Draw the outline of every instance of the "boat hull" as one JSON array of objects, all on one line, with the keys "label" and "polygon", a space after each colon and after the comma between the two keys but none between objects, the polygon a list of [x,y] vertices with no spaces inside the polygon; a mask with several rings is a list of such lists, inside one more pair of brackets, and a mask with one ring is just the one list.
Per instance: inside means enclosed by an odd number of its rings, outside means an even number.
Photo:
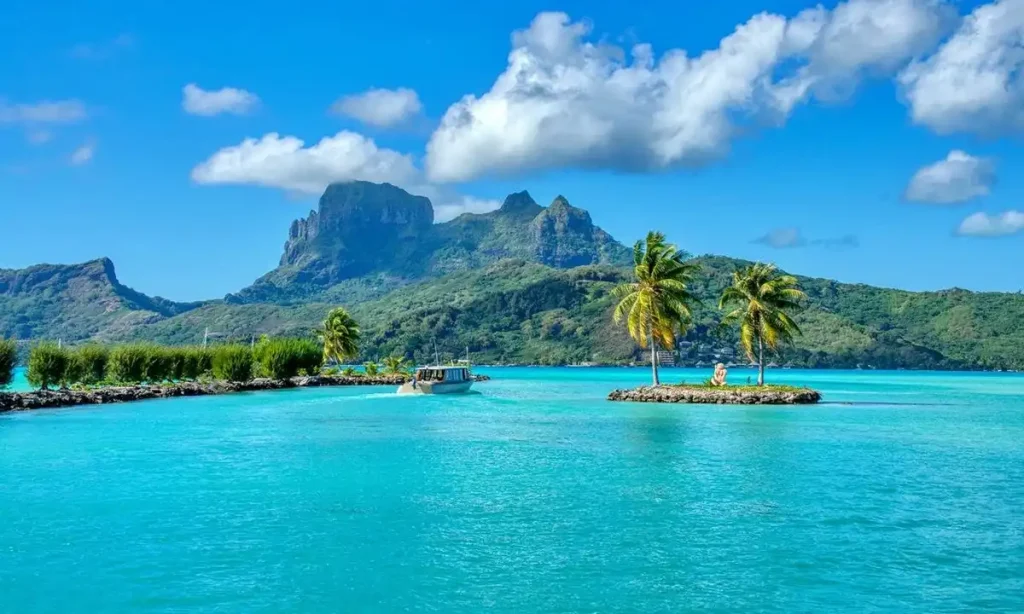
[{"label": "boat hull", "polygon": [[454,394],[465,393],[469,391],[472,385],[473,381],[459,381],[457,382],[416,382],[408,382],[400,386],[397,391],[398,394]]}]

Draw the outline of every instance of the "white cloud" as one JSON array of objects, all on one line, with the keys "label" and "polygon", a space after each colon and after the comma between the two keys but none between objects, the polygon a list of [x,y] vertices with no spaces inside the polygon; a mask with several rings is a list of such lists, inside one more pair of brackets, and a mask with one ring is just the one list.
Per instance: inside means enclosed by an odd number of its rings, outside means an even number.
[{"label": "white cloud", "polygon": [[501,201],[489,199],[484,199],[463,195],[428,185],[424,185],[411,191],[429,197],[433,205],[435,222],[444,222],[455,218],[465,213],[484,213],[498,209],[501,205]]},{"label": "white cloud", "polygon": [[783,80],[779,85],[785,111],[786,94],[813,94],[824,100],[840,99],[850,95],[863,77],[890,75],[912,59],[930,50],[955,23],[958,14],[946,0],[851,0],[840,4],[830,12],[819,6],[802,12],[788,23],[784,55],[796,55],[805,62],[793,77]]},{"label": "white cloud", "polygon": [[[893,71],[936,42],[949,21],[949,6],[940,0],[849,0],[830,12],[821,8],[807,10],[791,20],[767,12],[756,15],[722,40],[717,48],[693,57],[677,48],[656,59],[650,45],[635,45],[628,53],[617,46],[588,42],[589,25],[571,21],[565,13],[539,13],[527,29],[514,33],[507,68],[483,96],[468,95],[450,107],[427,145],[427,173],[434,181],[460,181],[491,173],[508,173],[552,167],[606,168],[632,170],[698,165],[724,155],[743,124],[758,120],[784,121],[795,105],[811,96],[830,97],[852,89],[863,74],[883,74]],[[776,73],[786,71],[789,75],[776,80]]]},{"label": "white cloud", "polygon": [[976,8],[963,22],[958,31],[929,58],[911,65],[899,75],[899,79],[914,122],[930,127],[940,133],[967,132],[985,135],[995,135],[1007,132],[1024,132],[1024,0],[999,0]]},{"label": "white cloud", "polygon": [[919,169],[911,179],[905,192],[905,198],[910,201],[942,204],[961,203],[989,194],[990,190],[996,179],[995,166],[991,160],[972,156],[960,150],[952,150],[945,159]]},{"label": "white cloud", "polygon": [[1009,210],[997,215],[990,215],[980,212],[971,215],[964,219],[957,230],[957,234],[965,236],[991,237],[1012,235],[1019,232],[1024,231],[1024,212]]},{"label": "white cloud", "polygon": [[391,89],[371,89],[361,94],[342,97],[333,104],[330,110],[334,113],[352,117],[366,124],[378,127],[390,127],[403,123],[422,112],[422,105],[417,94],[414,90],[406,88]]},{"label": "white cloud", "polygon": [[244,90],[228,87],[217,90],[206,91],[193,83],[189,83],[183,89],[182,107],[189,114],[204,116],[212,116],[224,113],[243,115],[253,111],[260,104],[260,99],[254,94]]},{"label": "white cloud", "polygon": [[76,166],[84,165],[90,162],[94,156],[95,150],[95,144],[91,143],[86,143],[75,150],[71,155],[69,161],[71,165]]},{"label": "white cloud", "polygon": [[308,147],[300,138],[270,133],[259,139],[246,139],[241,144],[221,149],[192,170],[192,177],[196,182],[206,184],[251,184],[312,193],[321,193],[329,183],[354,180],[362,180],[407,185],[419,176],[411,157],[392,150],[378,147],[373,140],[349,131],[342,131],[333,136],[321,139],[318,144]]},{"label": "white cloud", "polygon": [[434,206],[436,221],[445,221],[465,212],[483,212],[498,208],[498,202],[461,195],[449,188],[428,183],[410,156],[390,149],[378,147],[372,139],[349,131],[342,131],[309,147],[300,138],[270,133],[259,139],[246,139],[241,144],[221,149],[192,170],[191,178],[199,184],[235,184],[264,186],[308,194],[320,194],[330,183],[358,180],[390,183],[431,199]]},{"label": "white cloud", "polygon": [[28,104],[10,104],[0,99],[0,124],[62,124],[75,123],[86,119],[87,113],[85,105],[77,100],[44,101]]}]

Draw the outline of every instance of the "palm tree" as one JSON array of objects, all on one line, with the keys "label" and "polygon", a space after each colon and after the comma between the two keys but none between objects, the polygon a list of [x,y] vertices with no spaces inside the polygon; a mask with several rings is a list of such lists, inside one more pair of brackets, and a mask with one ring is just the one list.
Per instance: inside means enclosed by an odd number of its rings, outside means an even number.
[{"label": "palm tree", "polygon": [[687,289],[700,266],[686,260],[686,255],[675,246],[667,243],[662,233],[650,231],[644,241],[638,241],[634,247],[634,271],[635,281],[617,286],[613,292],[619,300],[614,312],[614,322],[619,323],[625,318],[629,335],[643,348],[650,346],[653,384],[659,385],[657,353],[657,344],[669,348],[673,347],[677,330],[685,330],[692,320],[691,305],[698,301]]},{"label": "palm tree", "polygon": [[790,275],[780,273],[774,265],[758,263],[734,272],[732,285],[724,289],[719,302],[719,309],[732,309],[722,320],[723,325],[739,322],[741,343],[749,359],[757,361],[759,369],[758,386],[764,386],[764,349],[774,351],[783,343],[791,341],[794,335],[800,333],[798,326],[785,311],[800,308],[800,301],[807,296],[799,289],[797,279]]},{"label": "palm tree", "polygon": [[323,353],[325,362],[341,363],[350,358],[355,357],[358,353],[358,345],[360,338],[360,330],[358,324],[344,308],[338,307],[330,311],[318,332],[323,344]]},{"label": "palm tree", "polygon": [[366,375],[372,377],[378,375],[378,364],[373,361],[369,361],[364,363],[364,371]]},{"label": "palm tree", "polygon": [[398,374],[403,372],[406,365],[406,359],[401,356],[391,356],[383,358],[382,362],[385,368],[385,373]]}]

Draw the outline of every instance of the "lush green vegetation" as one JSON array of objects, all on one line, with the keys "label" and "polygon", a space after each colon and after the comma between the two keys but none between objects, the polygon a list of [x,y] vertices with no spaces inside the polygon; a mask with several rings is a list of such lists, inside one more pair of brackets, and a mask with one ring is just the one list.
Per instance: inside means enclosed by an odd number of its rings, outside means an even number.
[{"label": "lush green vegetation", "polygon": [[[209,347],[191,346],[164,346],[153,343],[129,343],[110,347],[97,344],[88,344],[70,348],[51,343],[39,343],[29,351],[27,376],[31,385],[41,388],[83,386],[154,384],[190,381],[211,378],[235,382],[249,381],[255,376],[282,379],[307,374],[320,374],[323,356],[323,348],[312,339],[296,338],[274,339],[262,338],[255,348],[242,344],[226,344]],[[0,342],[0,360],[5,347],[13,348],[13,343]]]},{"label": "lush green vegetation", "polygon": [[252,349],[248,346],[240,344],[217,346],[212,361],[212,372],[215,379],[226,381],[247,381],[252,379],[254,371],[254,359]]},{"label": "lush green vegetation", "polygon": [[383,359],[382,362],[386,373],[391,374],[395,374],[406,373],[408,366],[408,362],[403,356],[388,356]]},{"label": "lush green vegetation", "polygon": [[263,337],[255,346],[253,353],[258,376],[281,379],[304,375],[313,375],[319,373],[323,362],[324,351],[322,346],[310,339],[298,339],[294,338],[274,339]]},{"label": "lush green vegetation", "polygon": [[0,390],[10,385],[13,380],[13,371],[17,361],[17,344],[12,340],[0,338]]},{"label": "lush green vegetation", "polygon": [[[462,356],[468,347],[476,363],[584,364],[621,364],[648,360],[644,350],[610,320],[616,303],[613,287],[636,279],[628,266],[629,251],[592,223],[587,213],[559,199],[544,209],[525,193],[510,195],[500,210],[481,215],[467,214],[445,224],[432,224],[429,203],[391,187],[360,184],[330,189],[317,215],[295,223],[280,267],[240,294],[202,304],[181,304],[142,295],[118,283],[109,259],[68,266],[41,265],[21,270],[0,270],[0,337],[80,343],[153,342],[170,345],[198,344],[207,328],[218,333],[217,341],[248,343],[253,336],[304,337],[320,325],[328,309],[343,302],[361,325],[357,346],[326,358],[341,363],[393,355],[417,362],[432,362],[435,340],[444,359]],[[838,368],[1024,369],[1024,293],[975,293],[957,289],[934,292],[910,292],[797,276],[807,298],[792,319],[802,332],[770,359],[783,366]],[[733,272],[751,264],[719,256],[693,259],[702,268],[687,287],[702,303],[693,306],[690,325],[680,337],[683,364],[746,361],[740,327],[721,328],[722,312],[715,307],[723,290],[733,284]]]},{"label": "lush green vegetation", "polygon": [[359,351],[360,333],[359,325],[351,315],[343,308],[339,307],[331,310],[322,324],[319,333],[323,349],[323,357],[325,361],[332,361],[339,364],[350,358],[356,357]]},{"label": "lush green vegetation", "polygon": [[118,283],[111,260],[100,259],[76,265],[39,265],[19,270],[0,269],[0,336],[18,339],[63,339],[66,343],[89,339],[103,340],[159,319],[169,318],[197,307],[200,303],[176,303],[160,298],[149,297]]},{"label": "lush green vegetation", "polygon": [[88,344],[68,351],[68,361],[62,383],[80,383],[88,386],[97,385],[105,380],[110,356],[110,350],[103,346],[95,344]]},{"label": "lush green vegetation", "polygon": [[[354,305],[350,313],[361,325],[360,357],[400,355],[416,363],[432,362],[435,338],[443,360],[462,357],[467,347],[477,364],[622,364],[648,360],[623,328],[614,325],[611,318],[615,303],[612,288],[630,279],[628,270],[602,266],[556,269],[529,262],[506,260],[478,270],[454,273],[438,279],[407,285],[378,299]],[[803,310],[792,317],[802,332],[772,360],[780,365],[819,368],[918,368],[937,369],[982,368],[1024,369],[1024,295],[955,291],[916,293],[837,283],[829,280],[796,277],[807,297]],[[228,340],[248,341],[252,335],[302,336],[318,326],[331,304],[274,305],[268,304],[238,305],[215,303],[125,333],[125,338],[150,340],[174,345],[201,342],[205,326],[224,334]],[[720,327],[723,312],[716,307],[722,291],[732,283],[733,271],[750,263],[717,257],[694,258],[701,268],[690,289],[702,301],[693,307],[693,322],[683,338],[682,363],[740,362],[744,354],[737,329]]]},{"label": "lush green vegetation", "polygon": [[739,324],[740,343],[748,358],[758,364],[758,386],[764,386],[765,351],[777,352],[782,344],[791,342],[794,336],[801,331],[787,311],[800,309],[800,303],[806,296],[798,287],[796,277],[779,273],[774,265],[757,263],[733,272],[733,283],[723,290],[719,302],[719,309],[734,308],[722,318],[722,325]]},{"label": "lush green vegetation", "polygon": [[44,390],[67,382],[67,369],[69,362],[69,356],[67,350],[54,343],[42,343],[33,348],[30,353],[26,375],[30,384]]},{"label": "lush green vegetation", "polygon": [[697,301],[687,288],[700,267],[686,260],[686,256],[673,245],[667,243],[663,234],[653,231],[648,233],[645,241],[638,241],[634,248],[634,280],[615,287],[613,294],[619,301],[615,308],[613,318],[616,323],[624,321],[630,336],[642,348],[650,347],[653,385],[659,385],[657,350],[659,345],[663,348],[674,348],[677,330],[685,331],[692,319],[691,305]]}]

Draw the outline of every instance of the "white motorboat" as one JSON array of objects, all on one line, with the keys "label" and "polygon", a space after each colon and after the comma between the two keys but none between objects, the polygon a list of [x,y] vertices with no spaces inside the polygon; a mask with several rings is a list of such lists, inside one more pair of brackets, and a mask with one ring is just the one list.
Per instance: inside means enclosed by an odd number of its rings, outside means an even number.
[{"label": "white motorboat", "polygon": [[425,366],[416,369],[412,380],[401,385],[397,390],[398,394],[454,394],[468,392],[473,384],[473,377],[468,366]]}]

